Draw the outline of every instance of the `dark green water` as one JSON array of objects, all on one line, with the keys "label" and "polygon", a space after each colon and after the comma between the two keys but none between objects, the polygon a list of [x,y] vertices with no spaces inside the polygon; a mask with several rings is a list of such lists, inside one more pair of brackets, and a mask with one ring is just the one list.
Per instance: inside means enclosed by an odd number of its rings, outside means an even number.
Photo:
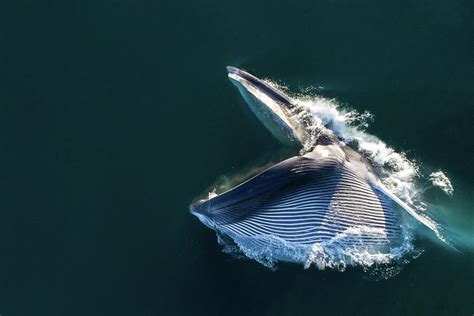
[{"label": "dark green water", "polygon": [[[286,1],[261,2],[251,1],[155,1],[133,0],[99,1],[15,1],[0,3],[0,312],[2,316],[27,315],[470,315],[474,312],[473,199],[474,109],[474,19],[472,1],[458,1]],[[296,90],[310,86],[324,86],[323,94],[362,111],[369,110],[376,116],[369,130],[392,146],[405,151],[425,167],[443,169],[452,180],[455,191],[452,199],[436,194],[441,219],[453,231],[463,253],[458,254],[423,236],[416,243],[425,253],[404,267],[400,274],[386,281],[370,281],[360,269],[350,269],[345,272],[305,270],[299,265],[281,264],[276,273],[252,261],[235,259],[221,252],[214,234],[188,213],[188,204],[220,175],[252,164],[256,159],[278,150],[279,145],[246,109],[237,93],[226,78],[225,65],[237,65],[262,76],[278,79]]]}]

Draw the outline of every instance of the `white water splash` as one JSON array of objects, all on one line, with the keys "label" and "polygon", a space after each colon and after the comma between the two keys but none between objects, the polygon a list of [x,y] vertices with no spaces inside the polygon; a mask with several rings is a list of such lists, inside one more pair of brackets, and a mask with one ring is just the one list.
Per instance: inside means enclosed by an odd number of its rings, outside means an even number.
[{"label": "white water splash", "polygon": [[403,229],[404,236],[401,244],[397,246],[383,248],[364,245],[345,246],[346,242],[357,240],[361,240],[361,236],[379,236],[385,234],[384,230],[363,226],[359,227],[351,227],[338,234],[330,240],[325,242],[313,244],[310,254],[305,264],[305,268],[309,268],[311,265],[315,265],[318,269],[323,270],[327,268],[334,268],[343,272],[349,264],[352,266],[357,265],[369,268],[377,264],[387,264],[399,259],[414,249],[411,242],[412,238],[407,229]]},{"label": "white water splash", "polygon": [[[326,99],[319,96],[312,96],[304,95],[292,97],[292,101],[306,112],[311,113],[315,125],[307,132],[316,136],[322,126],[331,129],[339,139],[355,148],[369,160],[387,189],[410,207],[424,224],[432,230],[440,240],[452,247],[447,236],[443,232],[443,228],[425,213],[427,206],[422,196],[423,191],[418,183],[429,177],[422,174],[418,165],[407,157],[404,152],[398,152],[377,137],[366,132],[369,122],[373,120],[373,116],[368,112],[360,113],[354,110],[350,111],[344,109],[334,100]],[[430,175],[431,181],[442,189],[449,195],[452,189],[450,181],[441,171]],[[305,144],[306,148],[310,144]]]},{"label": "white water splash", "polygon": [[439,170],[430,174],[429,178],[431,181],[433,185],[438,187],[442,190],[449,196],[453,196],[454,190],[450,180],[445,174],[443,171]]},{"label": "white water splash", "polygon": [[409,205],[419,210],[423,210],[425,207],[424,203],[418,198],[419,191],[416,186],[416,181],[420,175],[418,166],[413,162],[408,159],[404,153],[399,153],[375,136],[369,134],[364,130],[373,118],[372,114],[365,112],[361,114],[356,111],[347,111],[341,108],[336,101],[323,98],[317,96],[311,97],[304,96],[292,99],[296,104],[304,108],[312,114],[315,122],[315,130],[321,126],[325,126],[331,129],[341,140],[354,146],[369,159],[377,170],[382,181],[390,191]]},{"label": "white water splash", "polygon": [[[374,236],[380,237],[385,234],[384,230],[362,226],[349,228],[327,241],[310,245],[292,243],[272,235],[263,236],[245,237],[226,231],[219,231],[223,234],[218,234],[218,242],[224,247],[224,251],[237,257],[252,259],[269,268],[275,269],[278,262],[282,261],[299,263],[303,263],[305,269],[315,266],[318,270],[332,269],[343,272],[349,267],[359,266],[377,276],[383,278],[394,276],[393,270],[400,271],[401,267],[393,269],[401,263],[408,263],[412,258],[416,258],[420,253],[412,244],[413,237],[410,230],[407,226],[402,227],[403,234],[398,244],[394,245],[381,243],[381,244],[368,245],[363,242],[361,237]],[[386,274],[387,269],[392,270],[390,275]]]}]

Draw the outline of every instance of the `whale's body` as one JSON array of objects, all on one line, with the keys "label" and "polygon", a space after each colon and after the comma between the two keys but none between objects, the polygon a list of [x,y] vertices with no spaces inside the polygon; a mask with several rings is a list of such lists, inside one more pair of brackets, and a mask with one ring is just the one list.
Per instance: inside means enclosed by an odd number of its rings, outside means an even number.
[{"label": "whale's body", "polygon": [[[190,209],[203,223],[217,232],[221,239],[237,245],[247,256],[260,260],[279,260],[299,262],[306,262],[318,247],[324,247],[328,251],[332,247],[347,254],[349,249],[362,249],[369,252],[387,252],[400,246],[403,240],[402,221],[402,208],[427,226],[434,229],[405,204],[387,190],[365,157],[339,140],[331,131],[323,127],[311,151],[278,163],[248,180],[221,194],[213,194],[192,204]],[[303,144],[307,139],[302,123],[295,115],[295,107],[287,96],[259,79],[235,67],[228,67],[229,77],[236,86],[255,114],[277,139],[286,144]]]}]

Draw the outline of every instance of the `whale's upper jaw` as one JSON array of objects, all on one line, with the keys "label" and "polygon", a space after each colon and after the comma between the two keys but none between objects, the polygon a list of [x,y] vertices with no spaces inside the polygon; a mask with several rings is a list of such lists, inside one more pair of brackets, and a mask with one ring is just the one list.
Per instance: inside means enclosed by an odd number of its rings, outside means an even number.
[{"label": "whale's upper jaw", "polygon": [[294,108],[295,106],[288,97],[279,91],[269,85],[260,79],[254,76],[249,73],[235,67],[231,66],[226,67],[229,79],[235,84],[235,81],[240,82],[244,79],[245,81],[253,86],[260,91],[264,93],[274,101],[279,103],[283,106],[289,109]]},{"label": "whale's upper jaw", "polygon": [[306,135],[303,127],[295,114],[297,108],[290,98],[282,92],[266,83],[266,82],[244,71],[234,67],[227,67],[229,80],[238,88],[241,95],[252,111],[260,121],[273,135],[277,139],[283,144],[293,147],[303,145],[305,142]]}]

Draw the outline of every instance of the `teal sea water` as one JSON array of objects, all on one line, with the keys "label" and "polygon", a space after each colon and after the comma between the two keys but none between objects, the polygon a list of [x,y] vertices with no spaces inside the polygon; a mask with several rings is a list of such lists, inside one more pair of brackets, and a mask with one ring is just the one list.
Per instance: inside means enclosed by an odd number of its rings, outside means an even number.
[{"label": "teal sea water", "polygon": [[[250,1],[52,1],[44,2],[20,0],[0,3],[0,312],[1,316],[28,315],[472,315],[474,311],[474,164],[474,7],[471,1]],[[284,85],[301,94],[316,93],[328,99],[334,99],[344,108],[371,112],[375,118],[366,130],[408,157],[428,173],[441,169],[450,179],[455,191],[451,198],[435,187],[423,192],[430,204],[429,213],[443,226],[460,252],[455,252],[427,234],[420,234],[414,242],[421,255],[398,268],[388,280],[356,267],[343,272],[279,263],[275,272],[251,260],[240,259],[222,252],[215,235],[187,211],[190,202],[223,174],[232,173],[283,154],[278,143],[252,115],[226,77],[225,65],[240,67]]]}]

